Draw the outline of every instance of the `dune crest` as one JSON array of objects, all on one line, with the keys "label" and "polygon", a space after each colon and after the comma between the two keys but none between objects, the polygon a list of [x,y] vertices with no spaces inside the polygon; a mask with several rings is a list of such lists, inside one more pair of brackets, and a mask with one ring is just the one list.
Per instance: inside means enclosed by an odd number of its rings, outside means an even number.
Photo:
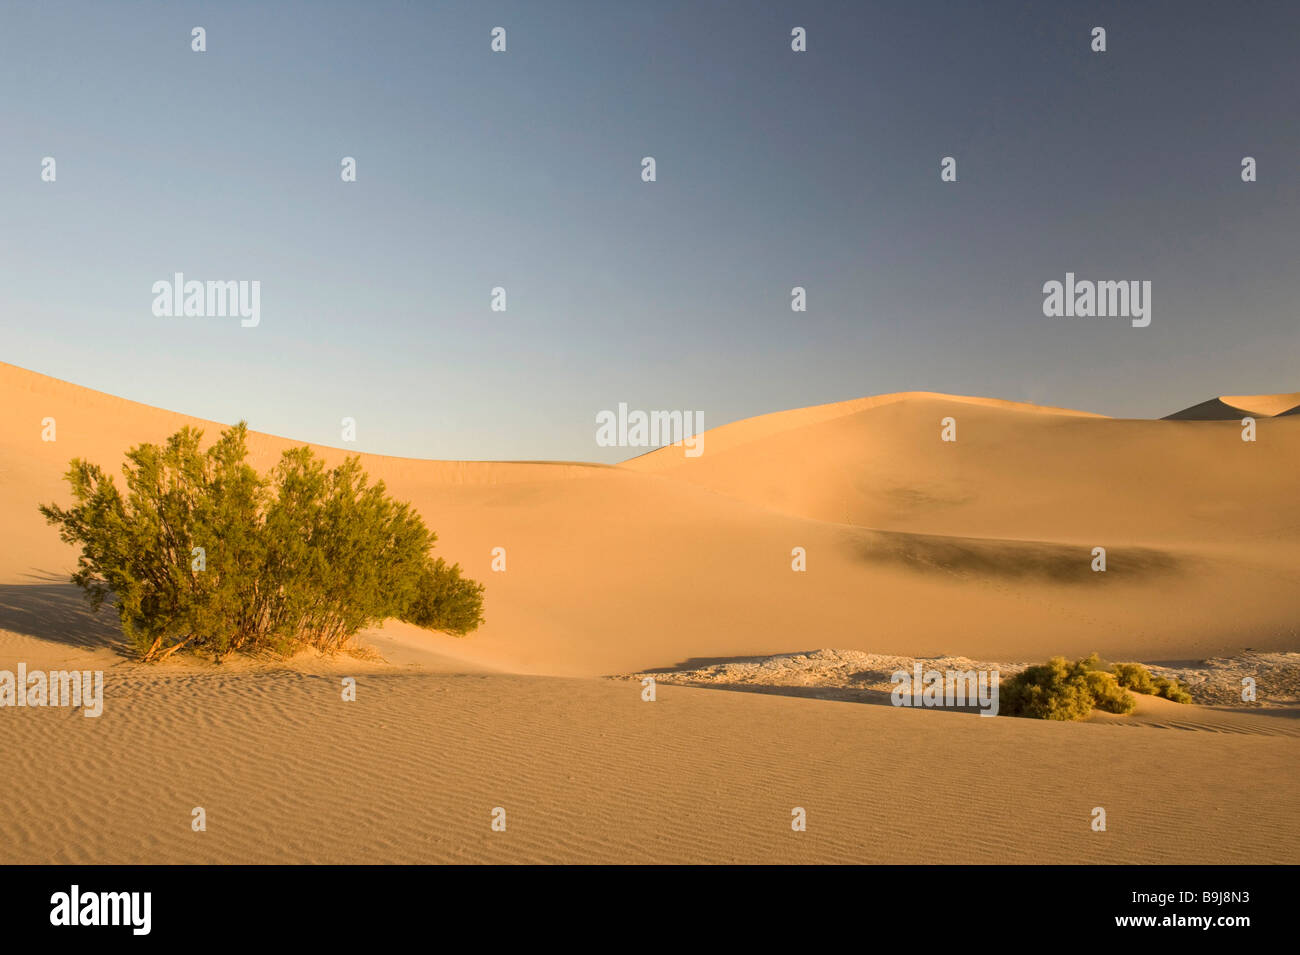
[{"label": "dune crest", "polygon": [[1259,395],[1220,396],[1220,400],[1229,405],[1259,415],[1277,416],[1295,410],[1300,404],[1300,392],[1279,394]]},{"label": "dune crest", "polygon": [[1282,417],[1300,412],[1300,392],[1272,394],[1225,396],[1213,398],[1166,416],[1165,420],[1239,420],[1244,416],[1269,417]]}]

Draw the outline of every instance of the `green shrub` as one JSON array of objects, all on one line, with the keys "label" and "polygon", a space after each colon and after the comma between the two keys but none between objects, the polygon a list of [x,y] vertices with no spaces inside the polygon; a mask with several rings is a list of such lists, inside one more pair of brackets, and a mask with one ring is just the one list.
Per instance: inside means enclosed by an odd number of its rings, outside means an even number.
[{"label": "green shrub", "polygon": [[142,444],[130,450],[122,470],[126,494],[98,466],[76,459],[66,475],[76,502],[72,508],[44,505],[41,511],[65,541],[82,547],[73,581],[85,590],[94,610],[111,595],[129,645],[145,660],[159,660],[184,647],[209,650],[218,656],[237,651],[267,650],[287,654],[308,646],[329,652],[339,648],[360,630],[392,616],[461,635],[481,623],[482,587],[429,553],[436,539],[410,505],[390,498],[382,482],[371,485],[355,457],[328,471],[307,446],[288,450],[266,478],[247,465],[246,425],[240,422],[205,452],[200,451],[201,432],[186,427],[161,445]]},{"label": "green shrub", "polygon": [[1042,719],[1063,720],[1082,719],[1089,715],[1093,706],[1093,698],[1085,677],[1087,670],[1078,663],[1070,663],[1062,657],[1053,657],[1045,664],[1030,667],[1001,684],[999,691],[999,710],[1008,715]]},{"label": "green shrub", "polygon": [[1175,679],[1154,675],[1145,666],[1135,663],[1115,664],[1114,671],[1121,685],[1140,693],[1162,697],[1180,703],[1191,703],[1192,699],[1185,686]]},{"label": "green shrub", "polygon": [[1150,671],[1139,663],[1116,663],[1113,668],[1115,676],[1120,685],[1135,692],[1146,694],[1153,694],[1155,690]]},{"label": "green shrub", "polygon": [[415,599],[401,616],[403,620],[427,628],[463,636],[484,621],[481,615],[483,584],[461,577],[459,564],[447,566],[441,557],[424,569]]},{"label": "green shrub", "polygon": [[1129,714],[1136,707],[1136,702],[1094,654],[1072,663],[1061,657],[1053,657],[1045,664],[1030,667],[1001,684],[999,692],[1000,711],[1008,715],[1042,719],[1075,720],[1086,718],[1095,707],[1111,713]]},{"label": "green shrub", "polygon": [[1119,714],[1129,714],[1136,708],[1136,700],[1117,680],[1114,674],[1100,670],[1089,670],[1085,675],[1085,680],[1093,699],[1093,707],[1102,711]]},{"label": "green shrub", "polygon": [[1053,657],[1047,664],[1030,667],[1001,684],[1000,691],[1000,709],[1008,715],[1045,719],[1069,720],[1086,718],[1094,708],[1113,713],[1128,714],[1136,708],[1136,700],[1128,691],[1160,696],[1181,703],[1191,703],[1192,699],[1185,686],[1177,681],[1154,675],[1143,665],[1135,663],[1106,664],[1095,653],[1071,663],[1061,657]]},{"label": "green shrub", "polygon": [[1192,698],[1186,687],[1175,679],[1156,676],[1153,680],[1155,694],[1162,697],[1178,703],[1187,704],[1192,703]]}]

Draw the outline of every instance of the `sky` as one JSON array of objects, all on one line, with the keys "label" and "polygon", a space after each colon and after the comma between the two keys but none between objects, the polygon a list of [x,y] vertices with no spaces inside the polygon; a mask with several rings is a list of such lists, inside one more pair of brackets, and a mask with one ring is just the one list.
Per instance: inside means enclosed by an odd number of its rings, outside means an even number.
[{"label": "sky", "polygon": [[[1300,262],[1298,3],[761,2],[47,3],[0,3],[0,360],[135,401],[337,447],[344,416],[356,420],[355,450],[426,458],[620,461],[645,449],[597,445],[596,415],[618,407],[697,411],[705,427],[773,411],[896,391],[924,390],[1005,398],[1131,417],[1158,417],[1216,395],[1298,390],[1297,266]],[[1122,318],[1044,316],[1043,285],[1070,272],[1082,279],[1151,281],[1151,325],[1138,329]],[[244,328],[237,317],[155,316],[153,284],[180,272],[188,279],[260,282],[260,324]],[[791,311],[793,287],[806,288],[807,311]],[[940,180],[942,158],[956,159],[956,182]],[[1257,182],[1241,181],[1245,156],[1257,160]],[[342,181],[342,157],[356,159],[356,182]],[[792,28],[806,29],[806,52],[791,50]],[[1095,26],[1106,28],[1106,52],[1092,52]],[[506,311],[491,310],[493,288],[506,289]],[[645,156],[655,157],[656,182],[641,179]],[[193,27],[205,29],[206,51],[191,49]],[[491,51],[496,26],[506,29],[506,51]],[[44,158],[55,158],[55,181],[42,180]]]}]

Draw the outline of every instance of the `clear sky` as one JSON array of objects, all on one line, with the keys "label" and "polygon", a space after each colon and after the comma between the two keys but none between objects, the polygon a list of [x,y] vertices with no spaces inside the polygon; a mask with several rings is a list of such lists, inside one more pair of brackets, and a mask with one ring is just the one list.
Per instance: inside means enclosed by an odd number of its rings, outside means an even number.
[{"label": "clear sky", "polygon": [[[706,427],[771,411],[899,390],[934,390],[1054,404],[1124,416],[1156,417],[1215,395],[1300,389],[1296,267],[1300,266],[1300,3],[757,2],[45,3],[5,1],[0,11],[0,359],[137,401],[335,446],[344,415],[357,419],[357,450],[439,458],[622,460],[638,450],[596,447],[595,414],[615,407],[698,410]],[[1070,271],[1082,278],[1151,280],[1152,323],[1043,316],[1043,284]],[[178,272],[193,280],[260,280],[262,321],[154,316],[152,285]],[[1241,157],[1257,158],[1258,182],[1241,182]],[[956,157],[958,182],[940,182],[942,157]],[[807,288],[808,311],[791,312],[790,289]],[[790,50],[792,27],[807,28],[807,53]],[[1107,52],[1090,51],[1092,27],[1107,28]],[[489,310],[492,287],[507,289],[507,312]],[[641,181],[641,157],[656,157],[657,182]],[[356,157],[357,182],[340,180],[342,157]],[[489,50],[494,26],[506,28],[507,52]],[[207,52],[191,51],[192,27],[205,27]],[[40,179],[45,156],[56,158],[56,181]]]}]

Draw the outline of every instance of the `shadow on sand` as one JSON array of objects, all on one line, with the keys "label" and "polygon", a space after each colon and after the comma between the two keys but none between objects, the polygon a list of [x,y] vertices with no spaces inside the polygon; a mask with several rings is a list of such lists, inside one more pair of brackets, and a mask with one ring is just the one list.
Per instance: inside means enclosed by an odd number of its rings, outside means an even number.
[{"label": "shadow on sand", "polygon": [[1103,585],[1117,581],[1175,573],[1186,569],[1187,560],[1155,548],[1134,546],[1116,547],[1107,554],[1107,569],[1113,573],[1093,572],[1094,555],[1089,547],[1047,542],[955,537],[897,532],[873,532],[871,539],[856,542],[859,558],[868,563],[902,566],[921,573],[943,574],[964,579],[1003,580],[1035,579],[1061,585]]},{"label": "shadow on sand", "polygon": [[0,586],[0,629],[69,646],[88,649],[109,649],[125,654],[126,649],[116,614],[110,604],[104,604],[96,614],[91,611],[81,589],[63,578],[44,576],[33,578],[33,583]]},{"label": "shadow on sand", "polygon": [[702,669],[711,666],[733,663],[762,663],[777,657],[809,655],[818,652],[816,648],[803,651],[783,651],[779,653],[741,656],[691,657],[672,665],[642,670],[638,672],[649,674],[665,674]]}]

